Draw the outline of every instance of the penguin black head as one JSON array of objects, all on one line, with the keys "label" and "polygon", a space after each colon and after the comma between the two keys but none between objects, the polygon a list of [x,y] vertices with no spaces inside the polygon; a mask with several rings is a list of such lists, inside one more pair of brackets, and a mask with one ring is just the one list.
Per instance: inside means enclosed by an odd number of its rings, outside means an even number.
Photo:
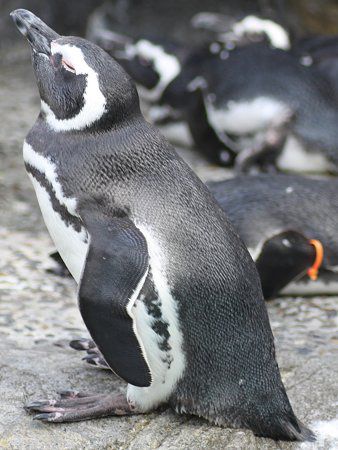
[{"label": "penguin black head", "polygon": [[139,93],[142,99],[146,102],[154,103],[159,101],[162,94],[166,88],[181,72],[181,64],[180,60],[183,52],[183,47],[177,43],[154,37],[148,37],[146,36],[136,39],[107,30],[99,30],[93,34],[94,41],[108,52],[112,56],[117,59],[137,84]]},{"label": "penguin black head", "polygon": [[271,20],[260,17],[254,15],[250,15],[238,17],[216,13],[206,12],[201,12],[192,17],[191,23],[194,28],[210,31],[217,34],[220,42],[224,43],[226,48],[230,50],[236,46],[241,46],[263,41],[269,43],[272,47],[279,48],[287,51],[290,47],[290,40],[288,32],[278,23]]},{"label": "penguin black head", "polygon": [[110,57],[106,52],[96,45],[84,39],[77,37],[63,37],[59,35],[28,10],[19,9],[12,12],[11,15],[20,32],[25,36],[31,45],[33,66],[41,99],[41,107],[42,115],[54,131],[80,130],[87,128],[104,127],[109,126],[139,111],[137,92],[129,77],[115,60]]}]

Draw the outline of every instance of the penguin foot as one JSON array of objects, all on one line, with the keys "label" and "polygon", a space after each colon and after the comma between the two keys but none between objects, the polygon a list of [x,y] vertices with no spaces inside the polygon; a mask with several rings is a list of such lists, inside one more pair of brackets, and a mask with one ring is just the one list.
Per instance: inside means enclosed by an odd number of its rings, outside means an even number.
[{"label": "penguin foot", "polygon": [[69,344],[71,348],[80,351],[86,351],[87,355],[81,359],[93,366],[103,369],[107,369],[110,370],[110,368],[103,357],[96,345],[91,339],[82,338],[80,339],[71,340]]},{"label": "penguin foot", "polygon": [[119,393],[114,395],[98,394],[88,394],[76,391],[71,390],[59,392],[60,398],[58,399],[35,401],[26,405],[25,410],[30,413],[37,413],[32,420],[39,420],[43,422],[53,422],[57,423],[64,422],[72,422],[104,417],[109,416],[117,416],[134,414],[138,413],[133,406],[129,404],[125,394]]},{"label": "penguin foot", "polygon": [[278,149],[274,149],[270,147],[256,146],[258,147],[249,148],[242,150],[238,155],[235,161],[235,172],[240,175],[245,174],[255,175],[262,172],[269,173],[277,173],[276,162],[279,153]]},{"label": "penguin foot", "polygon": [[277,171],[277,160],[286,141],[288,135],[290,122],[294,118],[290,111],[286,111],[266,132],[262,140],[253,144],[252,148],[246,148],[240,151],[235,161],[235,171],[239,174],[247,173],[252,174],[256,174],[260,172],[265,172],[272,173]]}]

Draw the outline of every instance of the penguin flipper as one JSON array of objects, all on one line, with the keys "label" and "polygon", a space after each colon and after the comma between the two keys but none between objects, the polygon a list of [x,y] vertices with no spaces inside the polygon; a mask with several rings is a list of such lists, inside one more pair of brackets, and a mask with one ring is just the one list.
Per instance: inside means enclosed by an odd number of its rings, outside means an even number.
[{"label": "penguin flipper", "polygon": [[103,355],[110,368],[119,376],[129,383],[139,387],[149,386],[151,382],[150,370],[141,349],[140,343],[134,330],[133,320],[129,313],[141,289],[147,274],[149,260],[146,241],[142,234],[128,217],[118,217],[112,218],[91,210],[89,214],[81,215],[90,236],[90,243],[85,265],[79,289],[79,306],[82,317],[94,341]]},{"label": "penguin flipper", "polygon": [[278,292],[299,276],[305,273],[306,269],[310,267],[315,258],[315,252],[313,247],[305,236],[298,232],[291,230],[286,230],[274,236],[265,242],[261,252],[256,261],[257,268],[260,276],[264,297],[266,299],[270,299],[276,296]]}]

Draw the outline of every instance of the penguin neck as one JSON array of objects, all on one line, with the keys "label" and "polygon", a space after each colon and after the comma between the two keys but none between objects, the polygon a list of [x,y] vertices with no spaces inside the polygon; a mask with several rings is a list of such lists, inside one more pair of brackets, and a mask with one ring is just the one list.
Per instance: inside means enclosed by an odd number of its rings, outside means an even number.
[{"label": "penguin neck", "polygon": [[[141,113],[138,98],[124,104],[121,102],[114,102],[113,105],[109,101],[107,104],[104,112],[98,119],[87,125],[81,126],[81,124],[72,126],[55,126],[54,122],[50,120],[48,112],[51,109],[42,101],[42,107],[39,116],[39,120],[43,121],[50,130],[57,133],[61,132],[66,134],[87,133],[103,133],[108,132],[108,133],[130,121],[137,120],[141,115]],[[67,119],[58,122],[67,123]]]},{"label": "penguin neck", "polygon": [[129,123],[143,119],[142,118],[140,107],[138,99],[135,103],[128,105],[123,105],[120,107],[110,109],[96,122],[92,124],[92,126],[83,131],[94,133],[109,133],[113,132],[117,129],[124,126]]}]

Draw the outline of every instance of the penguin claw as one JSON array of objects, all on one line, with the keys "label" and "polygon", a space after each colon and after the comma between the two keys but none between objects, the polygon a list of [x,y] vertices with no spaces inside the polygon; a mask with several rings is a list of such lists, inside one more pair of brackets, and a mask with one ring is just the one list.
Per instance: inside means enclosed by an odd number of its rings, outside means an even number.
[{"label": "penguin claw", "polygon": [[49,406],[54,406],[56,402],[55,400],[43,400],[39,401],[34,401],[26,405],[25,408],[27,410],[31,410],[38,409],[42,407]]},{"label": "penguin claw", "polygon": [[98,350],[95,343],[90,339],[85,338],[81,338],[79,339],[75,339],[69,342],[70,347],[76,350],[82,351],[83,350],[87,351],[95,349],[97,349],[98,352]]},{"label": "penguin claw", "polygon": [[58,395],[59,394],[61,399],[71,398],[75,398],[79,396],[80,394],[80,392],[79,391],[68,389],[70,390],[66,390],[58,391]]},{"label": "penguin claw", "polygon": [[92,340],[85,338],[71,340],[69,344],[71,348],[80,351],[86,351],[87,355],[81,359],[85,361],[92,366],[103,369],[107,369],[110,370],[110,368],[103,357],[100,351]]},{"label": "penguin claw", "polygon": [[33,420],[38,420],[44,422],[61,422],[63,421],[59,419],[63,416],[61,415],[63,414],[56,412],[52,413],[46,413],[38,414],[33,417]]}]

